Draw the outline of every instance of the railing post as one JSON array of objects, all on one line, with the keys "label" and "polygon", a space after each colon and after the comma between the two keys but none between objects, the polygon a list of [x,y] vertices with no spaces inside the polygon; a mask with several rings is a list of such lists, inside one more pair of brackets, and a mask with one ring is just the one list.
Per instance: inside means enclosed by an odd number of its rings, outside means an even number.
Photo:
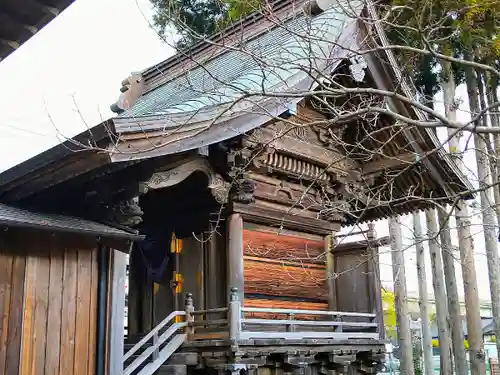
[{"label": "railing post", "polygon": [[[341,315],[332,316],[334,317],[332,318],[337,322],[342,323],[342,317]],[[343,332],[343,328],[342,324],[338,325],[337,325],[334,330],[336,332]]]},{"label": "railing post", "polygon": [[[158,360],[159,352],[159,347],[156,347],[152,355],[152,358],[154,362],[157,358]],[[153,344],[154,348],[157,344],[158,346],[158,331],[156,331],[153,336]]]},{"label": "railing post", "polygon": [[193,311],[194,313],[193,297],[192,293],[186,293],[185,303],[186,321],[187,325],[186,328],[186,333],[189,339],[189,337],[194,334],[194,326],[191,324],[194,322],[194,318]]},{"label": "railing post", "polygon": [[239,300],[238,292],[238,288],[232,286],[230,295],[229,312],[229,335],[230,339],[235,341],[239,339],[241,330],[241,303]]},{"label": "railing post", "polygon": [[[289,332],[295,332],[295,327],[297,327],[293,324],[288,324],[286,327],[286,331]],[[289,315],[288,313],[289,320],[294,320],[295,315],[294,313],[290,313]]]}]

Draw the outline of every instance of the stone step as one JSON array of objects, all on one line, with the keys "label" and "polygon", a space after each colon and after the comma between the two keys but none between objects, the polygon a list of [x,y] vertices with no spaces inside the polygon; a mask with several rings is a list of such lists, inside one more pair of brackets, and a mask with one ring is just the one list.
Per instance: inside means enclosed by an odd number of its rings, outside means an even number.
[{"label": "stone step", "polygon": [[[198,357],[197,353],[173,353],[169,359],[168,358],[167,364],[172,365],[193,365],[191,366],[197,365],[197,359]],[[141,353],[136,353],[129,358],[126,360],[125,365],[126,366],[135,360],[140,354]]]},{"label": "stone step", "polygon": [[187,375],[187,366],[185,365],[174,365],[171,364],[167,365],[162,365],[155,373],[155,375]]}]

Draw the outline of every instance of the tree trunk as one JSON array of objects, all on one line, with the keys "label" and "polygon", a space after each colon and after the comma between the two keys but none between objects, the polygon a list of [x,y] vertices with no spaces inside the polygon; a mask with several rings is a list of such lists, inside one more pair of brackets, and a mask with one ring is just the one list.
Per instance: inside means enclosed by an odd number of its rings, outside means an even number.
[{"label": "tree trunk", "polygon": [[[491,180],[495,182],[499,181],[500,171],[500,164],[498,160],[500,156],[500,136],[497,134],[493,134],[493,147],[491,147],[490,158]],[[491,73],[485,77],[486,83],[486,102],[481,106],[484,108],[488,107],[498,102],[498,97],[497,92],[498,86],[495,78],[491,77]],[[495,209],[497,220],[497,225],[500,225],[500,188],[496,185],[493,189]],[[499,108],[494,108],[493,110],[488,112],[492,127],[499,127],[500,125],[498,114]],[[487,126],[486,116],[484,118],[483,124]]]},{"label": "tree trunk", "polygon": [[434,375],[434,371],[432,351],[432,340],[429,316],[427,280],[425,261],[425,255],[423,241],[423,236],[421,222],[419,213],[413,213],[413,224],[416,250],[417,264],[418,287],[419,291],[419,303],[422,331],[422,345],[423,349],[424,371],[424,375]]},{"label": "tree trunk", "polygon": [[[464,285],[469,351],[469,355],[471,375],[485,375],[486,371],[484,358],[482,354],[484,351],[484,346],[482,338],[482,329],[475,263],[474,258],[472,239],[470,231],[470,225],[468,207],[464,201],[459,201],[455,211],[462,275]],[[456,91],[455,78],[449,62],[442,62],[443,69],[444,81],[442,85],[445,111],[445,115],[452,121],[456,121],[456,116],[457,106],[455,102],[455,95]],[[463,170],[462,156],[459,139],[459,135],[455,129],[448,128],[449,144],[449,150],[459,168]]]},{"label": "tree trunk", "polygon": [[400,353],[400,374],[414,375],[414,371],[412,343],[407,301],[406,278],[405,271],[404,254],[402,250],[402,240],[401,229],[399,220],[398,218],[389,219],[389,228],[391,243],[391,249],[393,273],[395,301],[395,305],[397,324],[397,333]]},{"label": "tree trunk", "polygon": [[[499,264],[497,246],[497,237],[495,231],[495,210],[493,209],[490,190],[488,186],[489,181],[488,176],[488,169],[487,148],[482,136],[476,133],[474,136],[475,150],[478,173],[479,185],[481,189],[480,194],[482,218],[489,277],[493,317],[495,324],[495,333],[496,337],[500,337],[500,289]],[[471,116],[475,116],[479,113],[478,90],[478,83],[475,72],[472,68],[466,67],[465,71]],[[500,340],[496,340],[497,352],[500,358]],[[467,52],[465,56],[465,60],[474,60]]]},{"label": "tree trunk", "polygon": [[445,288],[443,282],[443,266],[438,244],[437,239],[438,231],[435,212],[434,210],[426,210],[426,217],[429,242],[429,250],[430,254],[433,284],[436,307],[436,317],[438,328],[438,332],[440,351],[440,357],[441,369],[440,374],[445,375],[453,375],[451,352],[451,344],[448,317],[448,309]]},{"label": "tree trunk", "polygon": [[[464,201],[459,201],[455,211],[462,273],[466,310],[470,365],[471,375],[485,375],[484,346],[482,336],[482,329],[475,262],[474,258],[472,237],[470,230],[470,225],[468,207]],[[445,113],[448,119],[456,121],[456,111],[455,96],[456,88],[454,80],[453,72],[449,63],[442,63],[445,79],[443,86]],[[449,144],[449,150],[460,169],[463,170],[463,164],[459,136],[456,130],[448,128]]]},{"label": "tree trunk", "polygon": [[440,208],[438,212],[439,224],[439,230],[441,242],[441,248],[447,295],[448,299],[448,310],[449,312],[455,368],[456,375],[468,375],[466,355],[464,344],[464,337],[458,290],[455,271],[455,260],[453,254],[453,247],[451,241],[448,212]]}]

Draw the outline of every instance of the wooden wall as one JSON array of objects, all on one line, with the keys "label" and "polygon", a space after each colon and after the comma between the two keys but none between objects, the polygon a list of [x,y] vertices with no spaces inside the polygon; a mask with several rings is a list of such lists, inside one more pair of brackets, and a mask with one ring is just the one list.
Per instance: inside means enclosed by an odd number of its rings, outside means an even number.
[{"label": "wooden wall", "polygon": [[262,227],[251,227],[247,225],[243,232],[244,248],[245,306],[254,307],[294,308],[324,310],[328,308],[327,300],[325,272],[324,239],[318,236],[279,233],[273,232]]},{"label": "wooden wall", "polygon": [[48,375],[62,375],[69,374],[80,375],[94,374],[95,370],[97,287],[98,282],[97,255],[95,244],[87,243],[82,239],[73,239],[69,236],[53,236],[48,232],[12,230],[0,234],[0,319],[0,347],[0,374],[21,375],[41,374]]},{"label": "wooden wall", "polygon": [[[270,228],[247,224],[243,232],[244,246],[245,306],[252,307],[291,308],[295,309],[328,310],[328,290],[325,266],[325,243],[323,238],[301,233],[277,233]],[[380,287],[377,281],[378,276],[376,259],[377,249],[369,249],[365,247],[348,248],[346,243],[333,251],[334,271],[338,276],[334,282],[334,309],[338,311],[374,313],[378,311],[377,299],[380,299]]]},{"label": "wooden wall", "polygon": [[[360,249],[356,250],[348,250],[334,253],[334,269],[339,274],[335,282],[337,310],[340,311],[352,312],[369,313],[375,312],[376,306],[375,302],[376,294],[374,282],[376,276],[372,270],[373,264],[372,254],[365,249]],[[349,293],[344,292],[349,290]]]}]

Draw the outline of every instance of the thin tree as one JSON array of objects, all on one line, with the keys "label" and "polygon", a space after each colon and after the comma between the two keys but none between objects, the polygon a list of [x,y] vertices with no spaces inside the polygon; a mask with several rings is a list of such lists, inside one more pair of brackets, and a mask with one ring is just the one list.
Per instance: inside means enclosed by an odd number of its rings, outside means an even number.
[{"label": "thin tree", "polygon": [[400,354],[400,372],[404,374],[414,375],[414,369],[411,331],[410,326],[408,310],[407,294],[404,255],[402,248],[402,241],[401,226],[398,218],[389,219],[389,227],[392,261],[395,299],[395,304],[397,324],[397,332]]},{"label": "thin tree", "polygon": [[[494,107],[495,103],[498,103],[498,79],[490,74],[483,74],[486,86],[486,108],[493,108],[487,112],[490,119],[491,127],[496,128],[500,126],[499,109]],[[500,157],[500,136],[497,134],[493,134],[492,141],[490,156],[491,177],[493,182],[499,181],[500,165],[498,158]],[[497,225],[500,225],[500,189],[494,187],[493,191],[495,204],[495,210],[497,218]],[[484,121],[483,124],[487,122],[488,121]]]},{"label": "thin tree", "polygon": [[[476,268],[474,259],[473,244],[470,228],[470,222],[468,208],[467,204],[463,200],[459,200],[455,212],[463,283],[465,300],[469,349],[470,367],[471,375],[483,375],[486,373],[484,353],[484,346],[482,336],[482,329],[480,313],[480,307],[477,283]],[[456,84],[453,71],[450,63],[446,62],[442,62],[443,74],[443,80],[442,84],[445,113],[447,117],[452,120],[456,120],[457,105],[455,101]],[[449,150],[460,169],[463,170],[462,154],[459,139],[459,133],[455,130],[448,128],[449,146]]]},{"label": "thin tree", "polygon": [[460,304],[456,279],[455,268],[455,263],[449,225],[449,214],[442,208],[438,209],[439,231],[441,242],[441,248],[448,303],[448,308],[450,320],[453,353],[455,360],[455,370],[456,374],[467,375],[468,371],[464,343],[464,337],[461,313],[460,312]]},{"label": "thin tree", "polygon": [[[500,275],[496,233],[495,228],[495,211],[493,208],[489,185],[487,147],[482,135],[478,134],[474,134],[474,139],[477,169],[480,191],[481,210],[483,225],[483,230],[489,277],[493,317],[495,325],[495,336],[500,338]],[[473,68],[467,66],[465,69],[467,87],[471,116],[474,117],[480,110],[479,104],[477,75]],[[469,61],[473,61],[472,55],[467,51],[464,58]],[[500,340],[496,341],[498,355],[500,356]]]},{"label": "thin tree", "polygon": [[433,285],[436,308],[436,317],[438,329],[438,333],[440,352],[440,373],[444,375],[453,375],[451,352],[451,347],[449,326],[448,319],[448,308],[445,287],[443,283],[443,265],[439,248],[439,244],[437,240],[438,232],[435,210],[430,209],[425,212],[426,216],[429,251],[430,255]]},{"label": "thin tree", "polygon": [[417,263],[417,271],[419,295],[419,304],[422,329],[422,342],[424,366],[424,371],[425,375],[434,375],[434,371],[432,349],[432,340],[429,315],[427,280],[425,260],[425,254],[423,242],[423,235],[421,222],[419,213],[413,213],[413,224]]}]

